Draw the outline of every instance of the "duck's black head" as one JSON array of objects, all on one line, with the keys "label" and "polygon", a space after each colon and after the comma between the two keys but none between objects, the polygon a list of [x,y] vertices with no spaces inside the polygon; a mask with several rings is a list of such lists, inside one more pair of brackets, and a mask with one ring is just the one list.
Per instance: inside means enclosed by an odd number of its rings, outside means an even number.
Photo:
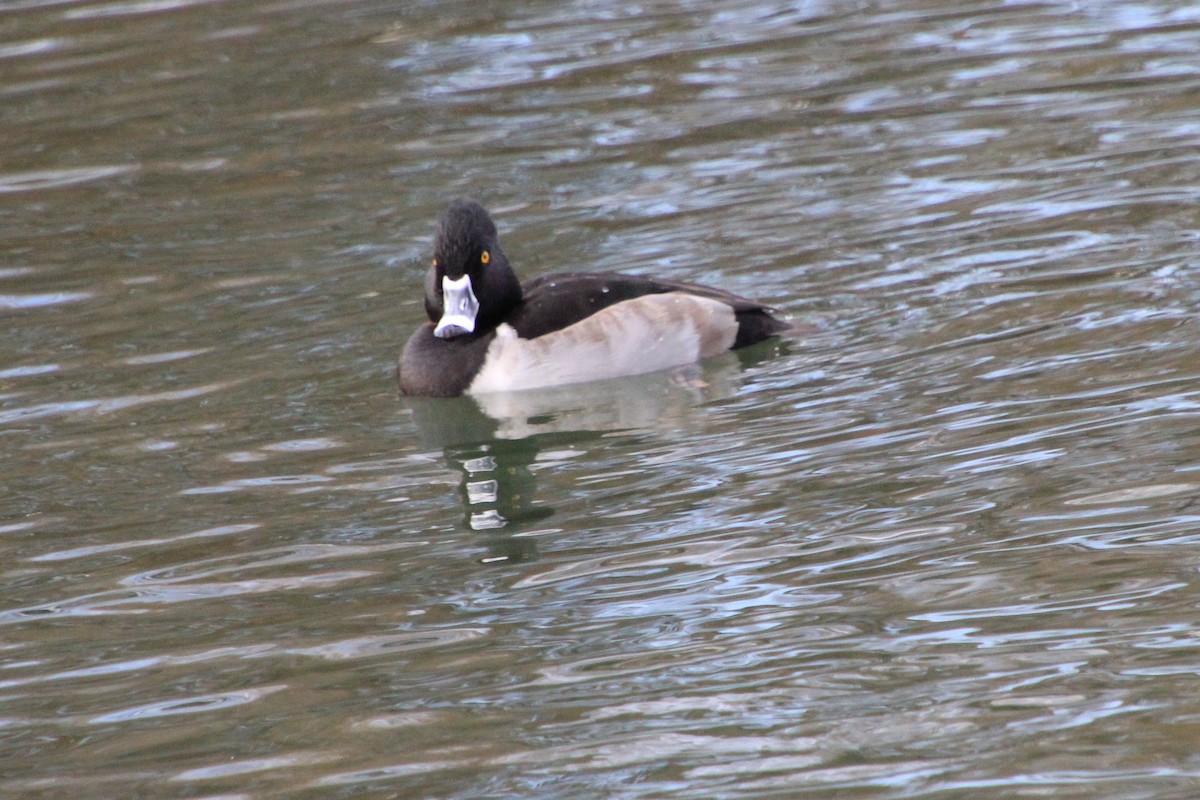
[{"label": "duck's black head", "polygon": [[482,335],[495,328],[522,300],[521,287],[499,244],[497,230],[487,211],[478,202],[461,198],[453,201],[438,219],[435,229],[433,261],[425,280],[425,308],[430,319],[435,325],[435,336],[446,339],[469,334]]}]

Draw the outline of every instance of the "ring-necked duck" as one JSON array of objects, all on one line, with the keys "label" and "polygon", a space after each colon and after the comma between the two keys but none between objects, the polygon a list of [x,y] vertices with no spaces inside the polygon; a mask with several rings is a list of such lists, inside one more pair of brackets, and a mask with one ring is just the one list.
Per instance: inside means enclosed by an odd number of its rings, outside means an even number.
[{"label": "ring-necked duck", "polygon": [[615,273],[569,273],[538,277],[521,286],[499,244],[497,230],[485,208],[470,199],[454,200],[436,222],[433,262],[426,275],[424,304],[429,318],[409,339],[399,360],[399,386],[406,395],[444,396],[535,388],[645,373],[679,366],[768,339],[792,328],[770,315],[768,306],[710,287]]}]

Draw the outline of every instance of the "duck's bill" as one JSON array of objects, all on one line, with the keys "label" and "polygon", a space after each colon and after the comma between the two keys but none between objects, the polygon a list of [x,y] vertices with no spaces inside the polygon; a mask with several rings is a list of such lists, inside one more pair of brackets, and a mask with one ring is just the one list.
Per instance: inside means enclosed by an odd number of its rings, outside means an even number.
[{"label": "duck's bill", "polygon": [[443,315],[435,327],[434,335],[440,338],[450,338],[474,332],[479,303],[473,292],[469,275],[464,275],[455,281],[447,276],[442,277],[443,299]]}]

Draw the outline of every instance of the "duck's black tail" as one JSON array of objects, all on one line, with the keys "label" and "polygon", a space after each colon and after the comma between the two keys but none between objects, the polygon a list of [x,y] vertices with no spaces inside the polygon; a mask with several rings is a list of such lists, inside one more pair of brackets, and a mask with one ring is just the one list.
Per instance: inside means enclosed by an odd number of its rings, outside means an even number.
[{"label": "duck's black tail", "polygon": [[731,349],[737,349],[758,343],[773,337],[802,335],[802,327],[776,318],[766,309],[761,307],[738,311],[735,315],[738,323],[738,331]]}]

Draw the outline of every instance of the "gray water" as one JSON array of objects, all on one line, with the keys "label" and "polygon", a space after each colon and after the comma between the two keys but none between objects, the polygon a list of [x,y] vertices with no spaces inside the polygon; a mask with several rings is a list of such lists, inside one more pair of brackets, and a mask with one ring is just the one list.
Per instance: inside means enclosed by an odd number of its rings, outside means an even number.
[{"label": "gray water", "polygon": [[[0,794],[33,798],[1200,798],[1200,408],[1200,10],[1188,2],[763,2],[88,2],[16,0],[0,7]],[[712,284],[774,304],[806,334],[678,372],[523,396],[417,402],[396,396],[394,357],[423,316],[420,295],[433,219],[451,196],[475,195],[494,210],[508,255],[525,278],[561,269],[624,270]]]}]

